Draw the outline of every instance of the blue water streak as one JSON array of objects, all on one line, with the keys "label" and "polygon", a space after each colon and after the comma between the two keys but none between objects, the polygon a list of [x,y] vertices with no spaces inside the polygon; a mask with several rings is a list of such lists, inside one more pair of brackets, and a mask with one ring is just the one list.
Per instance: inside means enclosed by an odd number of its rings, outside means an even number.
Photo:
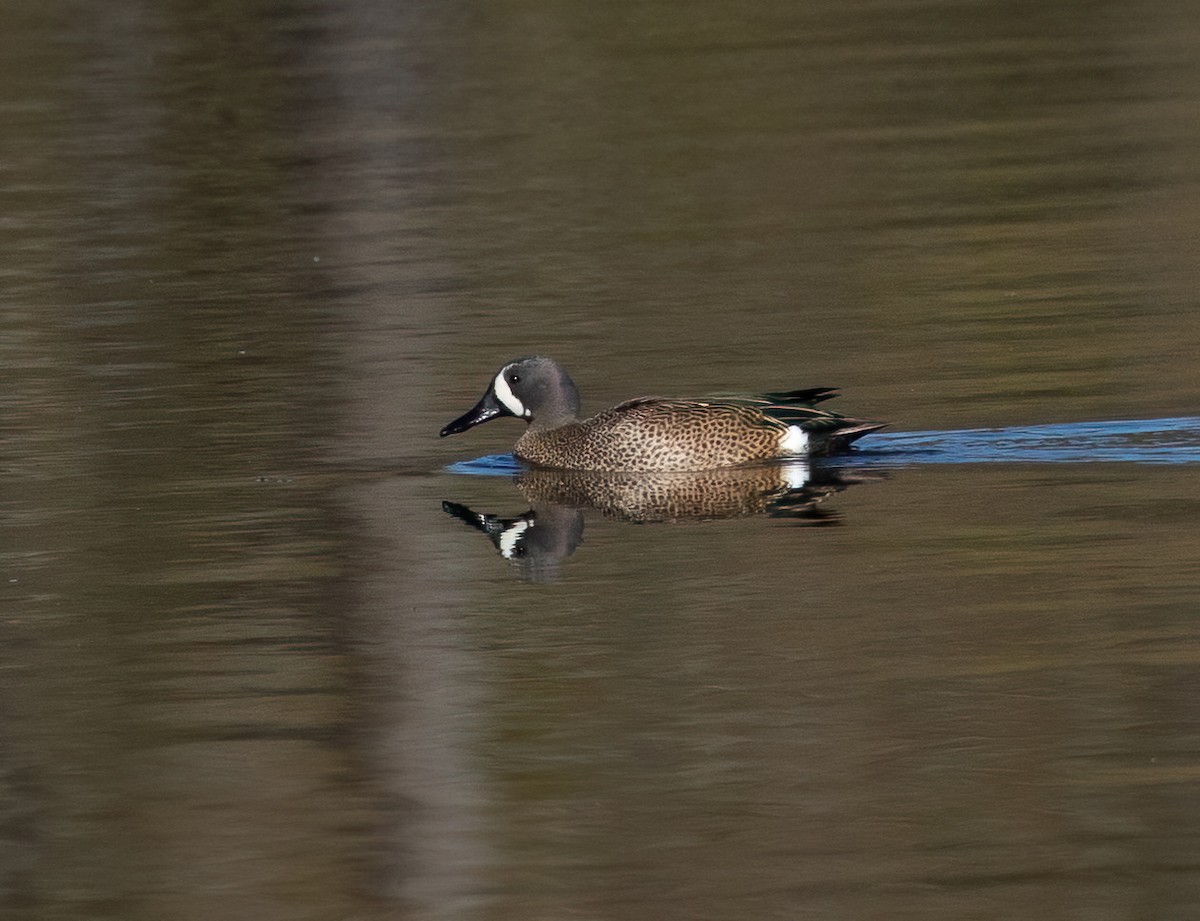
[{"label": "blue water streak", "polygon": [[1200,463],[1200,416],[1170,418],[1053,424],[989,429],[880,433],[872,436],[854,456],[856,462],[905,466],[926,463],[1071,463],[1126,462],[1145,464],[1183,464]]},{"label": "blue water streak", "polygon": [[500,455],[487,455],[476,459],[454,463],[445,468],[447,472],[456,474],[480,476],[513,476],[522,472],[525,468],[511,453]]}]

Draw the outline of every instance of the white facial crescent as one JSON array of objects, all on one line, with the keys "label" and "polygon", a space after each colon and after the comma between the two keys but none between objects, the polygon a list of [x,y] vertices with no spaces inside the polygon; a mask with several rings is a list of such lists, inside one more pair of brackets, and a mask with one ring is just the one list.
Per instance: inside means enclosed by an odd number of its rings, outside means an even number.
[{"label": "white facial crescent", "polygon": [[493,388],[497,398],[506,408],[516,416],[524,418],[528,416],[528,412],[521,401],[514,394],[505,378],[506,368],[496,376]]}]

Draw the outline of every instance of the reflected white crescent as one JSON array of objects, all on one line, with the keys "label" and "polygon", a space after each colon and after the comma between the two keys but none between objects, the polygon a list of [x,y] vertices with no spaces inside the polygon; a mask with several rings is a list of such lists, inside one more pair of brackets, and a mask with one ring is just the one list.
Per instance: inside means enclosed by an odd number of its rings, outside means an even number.
[{"label": "reflected white crescent", "polygon": [[514,559],[518,554],[526,531],[530,528],[532,523],[527,520],[519,520],[501,533],[498,543],[498,548],[502,556],[506,559]]}]

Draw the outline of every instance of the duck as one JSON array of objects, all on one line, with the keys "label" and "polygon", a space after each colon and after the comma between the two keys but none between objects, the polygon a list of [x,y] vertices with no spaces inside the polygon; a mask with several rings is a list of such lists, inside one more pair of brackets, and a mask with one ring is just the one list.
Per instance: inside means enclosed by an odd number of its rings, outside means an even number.
[{"label": "duck", "polygon": [[514,417],[527,423],[512,452],[518,460],[533,467],[582,471],[625,472],[698,471],[841,453],[859,438],[883,427],[888,423],[854,419],[816,407],[839,394],[838,388],[816,388],[749,395],[734,394],[692,399],[641,397],[627,400],[588,418],[580,419],[580,395],[573,380],[558,362],[543,356],[528,356],[508,362],[497,372],[476,405],[441,429],[440,437],[458,434],[497,417]]}]

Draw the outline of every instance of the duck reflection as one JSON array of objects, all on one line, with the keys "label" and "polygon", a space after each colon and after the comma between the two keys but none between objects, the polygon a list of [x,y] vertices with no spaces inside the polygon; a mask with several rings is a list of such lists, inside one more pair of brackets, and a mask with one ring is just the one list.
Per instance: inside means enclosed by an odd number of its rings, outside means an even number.
[{"label": "duck reflection", "polygon": [[573,553],[582,539],[583,515],[579,509],[553,504],[540,505],[519,516],[509,517],[480,513],[460,504],[444,501],[442,505],[444,511],[487,535],[500,555],[514,565],[525,579],[536,582],[551,581],[557,577],[559,564]]},{"label": "duck reflection", "polygon": [[480,513],[460,504],[444,501],[442,510],[487,535],[501,556],[513,563],[525,578],[540,581],[555,577],[560,562],[572,554],[583,538],[583,510],[595,510],[608,517],[635,523],[699,521],[763,515],[799,526],[820,527],[840,524],[841,514],[821,506],[827,498],[857,483],[881,478],[884,474],[859,470],[849,471],[831,464],[794,461],[789,464],[673,473],[604,473],[529,468],[514,477],[514,484],[531,507],[525,513],[511,517]]}]

